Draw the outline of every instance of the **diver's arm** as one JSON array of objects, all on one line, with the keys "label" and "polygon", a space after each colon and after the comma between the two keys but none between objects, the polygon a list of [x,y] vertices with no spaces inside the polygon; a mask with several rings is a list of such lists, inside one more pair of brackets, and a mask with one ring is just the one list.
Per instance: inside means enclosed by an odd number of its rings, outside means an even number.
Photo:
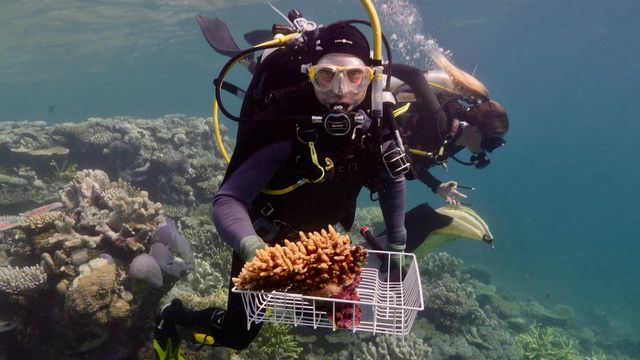
[{"label": "diver's arm", "polygon": [[264,147],[253,154],[244,162],[240,165],[232,175],[228,177],[214,197],[213,204],[213,220],[220,237],[236,251],[240,254],[240,240],[248,236],[256,236],[248,210],[256,196],[264,189],[277,169],[281,168],[293,149],[293,143],[289,140],[284,140]]},{"label": "diver's arm", "polygon": [[391,178],[385,179],[384,188],[380,195],[380,205],[384,220],[386,231],[389,249],[396,251],[400,251],[404,249],[406,243],[407,235],[404,224],[405,216],[405,188],[406,182],[404,176],[393,179]]},{"label": "diver's arm", "polygon": [[415,170],[416,176],[417,179],[424,184],[429,188],[430,188],[433,193],[436,193],[438,188],[442,183],[442,181],[438,179],[430,173],[429,169],[431,168],[431,165],[425,161],[418,163],[414,156],[414,165],[413,169]]}]

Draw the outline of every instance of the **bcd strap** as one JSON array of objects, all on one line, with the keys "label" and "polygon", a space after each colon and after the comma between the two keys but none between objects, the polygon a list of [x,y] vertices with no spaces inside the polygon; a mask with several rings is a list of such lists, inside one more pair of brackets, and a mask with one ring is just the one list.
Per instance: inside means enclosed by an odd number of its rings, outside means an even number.
[{"label": "bcd strap", "polygon": [[275,209],[271,204],[265,201],[258,201],[250,208],[250,216],[253,221],[252,225],[257,235],[261,237],[265,242],[270,244],[274,241],[280,239],[286,239],[293,240],[298,238],[298,229],[283,221],[275,218],[274,213]]}]

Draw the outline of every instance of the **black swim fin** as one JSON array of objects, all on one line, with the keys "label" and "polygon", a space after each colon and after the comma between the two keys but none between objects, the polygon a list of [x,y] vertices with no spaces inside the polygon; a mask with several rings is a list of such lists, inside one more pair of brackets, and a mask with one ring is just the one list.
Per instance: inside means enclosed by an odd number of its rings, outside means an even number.
[{"label": "black swim fin", "polygon": [[254,30],[244,34],[244,38],[247,42],[253,46],[257,45],[264,42],[271,40],[274,38],[273,32],[271,30],[261,29],[257,29],[259,30]]},{"label": "black swim fin", "polygon": [[421,246],[430,233],[436,230],[451,224],[454,218],[439,213],[426,203],[423,203],[408,211],[405,216],[405,226],[407,233],[407,245],[406,252],[414,252],[417,248]]},{"label": "black swim fin", "polygon": [[[412,253],[423,244],[423,243],[432,232],[442,228],[451,224],[454,218],[439,213],[426,203],[423,203],[408,211],[405,215],[405,228],[407,232],[407,239],[405,252]],[[383,242],[386,247],[386,229],[377,236],[379,244],[374,244],[380,246]]]},{"label": "black swim fin", "polygon": [[237,54],[241,51],[231,35],[231,34],[226,24],[220,18],[211,18],[201,15],[197,15],[196,20],[205,38],[211,47],[217,52],[223,55],[231,57]]}]

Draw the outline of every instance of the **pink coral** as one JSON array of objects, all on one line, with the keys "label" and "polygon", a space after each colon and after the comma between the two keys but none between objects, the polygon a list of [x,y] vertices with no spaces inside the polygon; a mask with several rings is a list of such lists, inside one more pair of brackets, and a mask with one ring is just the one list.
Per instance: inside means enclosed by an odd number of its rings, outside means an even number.
[{"label": "pink coral", "polygon": [[[328,312],[329,319],[333,321],[336,327],[341,328],[352,328],[359,325],[361,318],[361,309],[359,304],[337,302],[335,305],[335,319],[331,311]],[[330,297],[337,299],[356,301],[360,301],[360,297],[357,293],[357,287],[361,280],[361,276],[357,275],[351,284],[341,286],[338,292]]]}]

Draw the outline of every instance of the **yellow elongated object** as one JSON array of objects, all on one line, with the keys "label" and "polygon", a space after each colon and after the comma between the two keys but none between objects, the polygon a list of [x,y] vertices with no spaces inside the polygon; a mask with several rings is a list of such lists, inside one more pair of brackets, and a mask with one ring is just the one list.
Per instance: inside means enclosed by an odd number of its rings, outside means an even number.
[{"label": "yellow elongated object", "polygon": [[454,220],[450,224],[442,228],[435,230],[429,234],[423,243],[414,251],[417,256],[422,256],[433,252],[443,245],[451,241],[459,239],[465,239],[483,241],[491,244],[493,240],[493,236],[486,222],[474,211],[467,207],[459,205],[446,205],[434,210],[439,213],[450,217]]}]

